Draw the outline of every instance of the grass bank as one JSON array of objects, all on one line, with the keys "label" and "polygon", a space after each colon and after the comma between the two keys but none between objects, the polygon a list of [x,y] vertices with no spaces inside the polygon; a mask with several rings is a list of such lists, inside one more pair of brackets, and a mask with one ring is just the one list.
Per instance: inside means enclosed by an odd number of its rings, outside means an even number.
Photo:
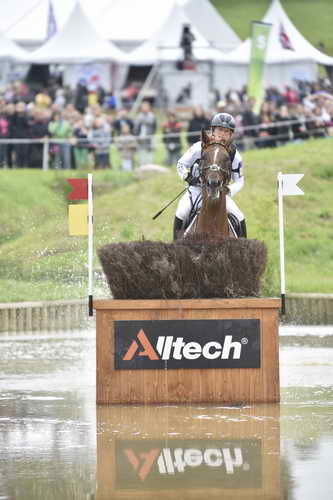
[{"label": "grass bank", "polygon": [[[279,294],[278,230],[276,191],[276,177],[279,170],[285,173],[306,173],[301,185],[306,196],[285,197],[285,219],[287,292],[312,292],[333,293],[333,212],[332,197],[333,175],[333,138],[288,145],[274,150],[255,150],[243,153],[246,172],[246,186],[237,196],[236,201],[247,216],[249,237],[264,240],[269,250],[269,263],[265,277],[263,295]],[[77,298],[86,296],[87,277],[86,256],[87,241],[85,237],[69,237],[67,226],[67,194],[70,189],[66,177],[87,175],[85,172],[2,170],[0,174],[0,302]],[[171,239],[171,228],[176,204],[153,222],[151,217],[184,187],[173,167],[168,173],[139,180],[131,174],[109,171],[94,171],[95,200],[94,207],[95,248],[110,242],[146,239],[167,241]],[[96,274],[96,296],[104,296],[108,293],[104,278]],[[95,257],[95,270],[100,269],[99,261]]]}]

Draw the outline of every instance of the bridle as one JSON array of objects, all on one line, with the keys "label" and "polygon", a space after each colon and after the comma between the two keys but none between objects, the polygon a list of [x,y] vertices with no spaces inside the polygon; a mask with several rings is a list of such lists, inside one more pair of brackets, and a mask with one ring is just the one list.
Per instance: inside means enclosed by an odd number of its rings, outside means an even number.
[{"label": "bridle", "polygon": [[[224,181],[224,183],[220,185],[219,190],[224,192],[225,188],[225,185],[229,183],[231,177],[231,173],[230,168],[226,165],[218,165],[217,163],[213,163],[209,165],[202,165],[203,161],[201,158],[199,165],[199,174],[201,182],[201,187],[206,187],[207,189],[207,184],[204,180],[204,172],[208,170],[211,172],[223,173],[222,174]],[[212,142],[208,144],[202,148],[202,154],[210,147],[215,145],[222,146],[228,154],[228,143],[222,142]]]}]

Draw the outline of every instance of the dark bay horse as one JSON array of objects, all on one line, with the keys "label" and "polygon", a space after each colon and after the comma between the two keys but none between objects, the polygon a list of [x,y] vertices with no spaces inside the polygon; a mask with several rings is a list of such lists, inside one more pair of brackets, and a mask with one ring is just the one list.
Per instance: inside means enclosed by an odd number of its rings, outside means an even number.
[{"label": "dark bay horse", "polygon": [[209,135],[203,130],[201,135],[202,149],[202,153],[200,165],[200,174],[202,190],[202,205],[197,219],[190,228],[189,233],[204,233],[207,237],[222,236],[234,236],[233,232],[230,228],[226,208],[226,196],[229,192],[228,185],[231,178],[231,162],[229,154],[229,145],[223,141],[216,142],[213,137]]}]

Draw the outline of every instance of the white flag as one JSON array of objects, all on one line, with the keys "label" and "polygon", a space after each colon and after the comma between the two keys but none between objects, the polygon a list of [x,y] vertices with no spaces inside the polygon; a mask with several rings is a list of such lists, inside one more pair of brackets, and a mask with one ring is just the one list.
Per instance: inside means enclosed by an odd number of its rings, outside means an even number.
[{"label": "white flag", "polygon": [[297,185],[298,182],[303,178],[304,174],[282,174],[281,176],[282,188],[282,194],[283,196],[294,195],[303,195],[304,193]]}]

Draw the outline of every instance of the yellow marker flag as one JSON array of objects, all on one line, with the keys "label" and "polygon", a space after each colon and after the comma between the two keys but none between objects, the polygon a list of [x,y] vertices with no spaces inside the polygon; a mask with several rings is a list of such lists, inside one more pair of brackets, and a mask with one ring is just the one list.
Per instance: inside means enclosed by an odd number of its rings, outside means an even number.
[{"label": "yellow marker flag", "polygon": [[69,210],[68,216],[69,224],[69,235],[88,235],[88,204],[71,204],[68,206]]}]

